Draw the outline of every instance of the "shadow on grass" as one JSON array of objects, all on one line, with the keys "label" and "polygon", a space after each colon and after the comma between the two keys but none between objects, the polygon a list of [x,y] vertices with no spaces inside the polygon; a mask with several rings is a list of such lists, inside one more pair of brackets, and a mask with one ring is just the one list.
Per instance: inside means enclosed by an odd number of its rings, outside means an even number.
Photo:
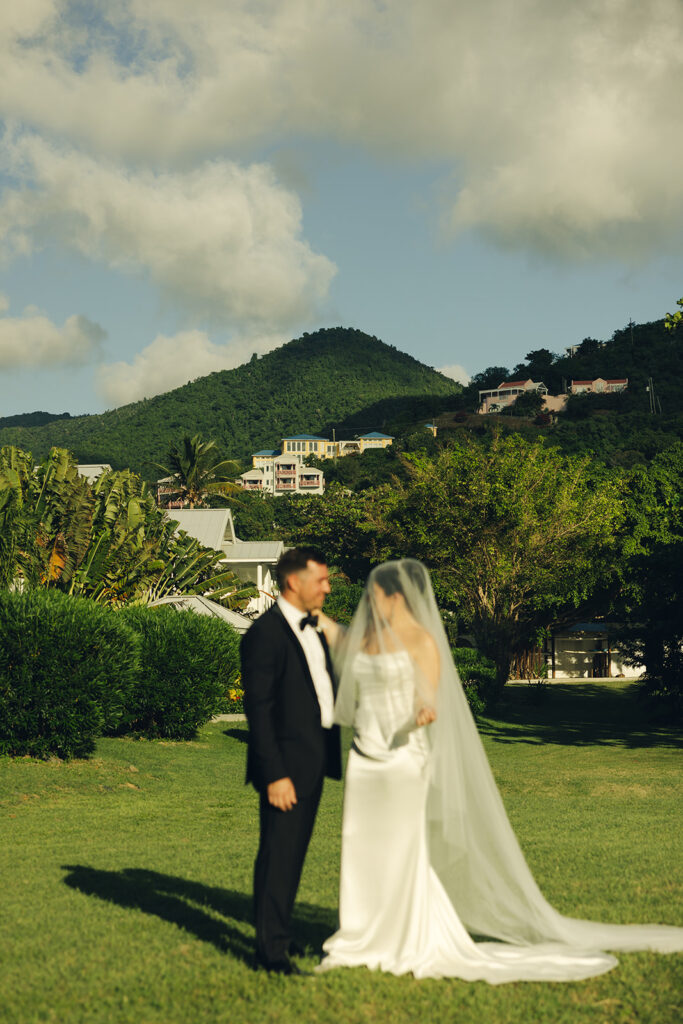
[{"label": "shadow on grass", "polygon": [[236,740],[242,743],[248,743],[248,731],[245,729],[229,728],[224,730],[223,731],[223,735]]},{"label": "shadow on grass", "polygon": [[[170,922],[250,966],[255,966],[253,939],[246,937],[235,922],[252,924],[252,900],[250,895],[144,869],[126,868],[114,872],[81,865],[62,865],[63,870],[68,872],[64,879],[65,884],[88,895],[128,908],[136,909]],[[299,902],[294,909],[293,930],[299,943],[311,954],[319,953],[323,941],[337,928],[336,910]]]},{"label": "shadow on grass", "polygon": [[550,683],[542,703],[534,704],[530,701],[533,691],[523,684],[509,685],[504,692],[504,699],[491,715],[480,719],[479,732],[499,743],[553,744],[576,746],[613,745],[631,748],[658,747],[681,748],[683,743],[680,729],[648,721],[646,706],[637,699],[638,685],[614,686],[596,683],[576,683],[566,684]]}]

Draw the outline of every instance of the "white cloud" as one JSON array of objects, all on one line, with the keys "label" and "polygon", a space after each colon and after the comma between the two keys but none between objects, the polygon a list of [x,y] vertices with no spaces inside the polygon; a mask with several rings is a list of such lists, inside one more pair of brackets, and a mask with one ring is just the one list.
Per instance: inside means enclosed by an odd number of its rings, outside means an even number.
[{"label": "white cloud", "polygon": [[244,153],[252,144],[301,133],[360,144],[401,157],[437,160],[453,168],[453,187],[445,192],[442,220],[446,230],[483,229],[503,244],[538,248],[581,258],[589,254],[635,255],[681,234],[683,193],[680,97],[683,93],[683,5],[677,0],[521,0],[474,0],[455,4],[437,0],[390,0],[372,4],[364,0],[199,0],[90,0],[87,24],[65,0],[28,0],[0,16],[0,110],[5,117],[101,154],[151,162],[172,161],[183,167],[205,156]]},{"label": "white cloud", "polygon": [[450,365],[438,368],[438,372],[456,381],[465,385],[469,383],[471,378],[469,373],[459,364]]},{"label": "white cloud", "polygon": [[336,268],[301,239],[301,207],[296,196],[279,185],[268,166],[258,164],[243,168],[228,160],[214,161],[183,173],[133,171],[72,151],[61,151],[34,136],[23,135],[5,143],[5,160],[8,173],[21,174],[29,186],[6,190],[0,208],[0,242],[8,253],[25,251],[52,239],[89,257],[132,272],[145,273],[180,304],[223,325],[259,324],[265,329],[281,329],[308,319],[326,294]]},{"label": "white cloud", "polygon": [[[100,346],[107,334],[102,327],[81,315],[71,315],[60,328],[48,318],[29,307],[21,317],[0,316],[0,369],[17,369],[84,365],[100,354]],[[6,298],[0,295],[0,313],[9,308]]]},{"label": "white cloud", "polygon": [[454,362],[453,366],[445,367],[438,367],[438,372],[445,377],[449,377],[460,384],[469,384],[471,378],[464,366],[462,368],[458,362]]},{"label": "white cloud", "polygon": [[205,332],[197,330],[186,330],[171,337],[159,335],[133,359],[132,363],[120,362],[99,367],[96,376],[97,386],[100,393],[113,407],[160,394],[186,383],[190,380],[219,370],[233,368],[243,363],[254,353],[266,352],[288,340],[285,336],[271,335],[237,337],[227,344],[213,344]]}]

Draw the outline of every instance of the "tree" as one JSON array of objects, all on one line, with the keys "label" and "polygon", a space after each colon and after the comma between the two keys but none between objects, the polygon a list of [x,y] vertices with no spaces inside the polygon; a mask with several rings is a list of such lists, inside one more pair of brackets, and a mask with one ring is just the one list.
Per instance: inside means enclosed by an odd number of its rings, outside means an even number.
[{"label": "tree", "polygon": [[215,599],[238,604],[251,594],[221,563],[222,553],[202,547],[196,540],[176,531],[177,524],[158,508],[145,482],[129,471],[104,473],[91,485],[78,471],[72,456],[63,449],[53,449],[43,463],[35,466],[31,456],[13,447],[0,448],[0,586],[47,587],[112,605],[147,602],[170,593],[209,593]]},{"label": "tree", "polygon": [[518,395],[515,401],[503,411],[513,416],[524,416],[533,418],[541,412],[544,402],[544,397],[541,391],[531,390]]},{"label": "tree", "polygon": [[220,457],[215,441],[204,442],[200,434],[190,437],[186,435],[180,443],[172,446],[168,456],[169,468],[156,464],[152,464],[171,478],[169,482],[169,498],[179,497],[192,508],[204,504],[208,495],[219,494],[223,496],[235,493],[241,489],[234,482],[234,477],[239,470],[238,464],[231,460],[225,460]]},{"label": "tree", "polygon": [[683,443],[679,443],[655,457],[649,466],[636,466],[631,474],[624,497],[626,516],[623,529],[623,557],[621,561],[621,589],[620,612],[626,623],[621,635],[621,641],[631,660],[646,667],[645,690],[666,713],[680,716],[683,711],[683,563]]},{"label": "tree", "polygon": [[595,479],[589,459],[567,457],[545,444],[542,438],[531,441],[516,435],[495,435],[487,448],[464,436],[433,460],[418,456],[408,456],[412,479],[388,494],[384,528],[376,540],[377,553],[384,557],[410,554],[421,559],[432,569],[439,597],[466,616],[479,650],[495,662],[498,691],[507,680],[513,656],[528,648],[540,631],[564,615],[570,615],[605,582],[622,511],[614,475]]},{"label": "tree", "polygon": [[665,317],[665,327],[671,331],[673,331],[677,329],[683,319],[683,298],[677,300],[677,305],[681,308],[673,314],[667,313]]}]

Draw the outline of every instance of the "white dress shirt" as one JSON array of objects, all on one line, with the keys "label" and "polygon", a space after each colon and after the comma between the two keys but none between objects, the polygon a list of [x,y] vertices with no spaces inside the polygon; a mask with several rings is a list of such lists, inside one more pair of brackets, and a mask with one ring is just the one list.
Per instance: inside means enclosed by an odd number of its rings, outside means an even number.
[{"label": "white dress shirt", "polygon": [[323,644],[314,627],[307,625],[301,630],[300,623],[308,613],[301,611],[279,594],[277,603],[296,636],[302,647],[308,664],[320,707],[321,717],[321,723],[324,728],[329,728],[333,725],[334,717],[334,695],[332,683],[327,669]]}]

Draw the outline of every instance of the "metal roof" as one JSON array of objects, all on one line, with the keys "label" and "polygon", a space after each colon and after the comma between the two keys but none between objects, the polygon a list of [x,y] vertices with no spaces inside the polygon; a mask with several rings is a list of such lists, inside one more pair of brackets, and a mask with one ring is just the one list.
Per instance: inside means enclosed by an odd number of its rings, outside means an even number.
[{"label": "metal roof", "polygon": [[269,449],[263,450],[254,453],[252,457],[268,457],[272,458],[280,454],[280,449]]},{"label": "metal roof", "polygon": [[393,435],[387,435],[383,433],[379,432],[371,432],[360,436],[362,440],[363,439],[393,439]]},{"label": "metal roof", "polygon": [[169,518],[177,522],[182,530],[199,541],[204,546],[221,551],[225,542],[231,542],[235,536],[231,509],[174,509],[169,511]]},{"label": "metal roof", "polygon": [[244,634],[252,624],[252,620],[241,614],[200,595],[173,595],[162,598],[150,603],[150,607],[165,605],[170,605],[178,611],[190,610],[198,614],[221,618],[239,633]]},{"label": "metal roof", "polygon": [[228,564],[235,562],[268,563],[276,563],[284,550],[284,545],[282,541],[236,541],[221,545]]},{"label": "metal roof", "polygon": [[329,441],[329,438],[312,435],[302,434],[297,435],[285,435],[282,440],[304,440],[325,441]]}]

